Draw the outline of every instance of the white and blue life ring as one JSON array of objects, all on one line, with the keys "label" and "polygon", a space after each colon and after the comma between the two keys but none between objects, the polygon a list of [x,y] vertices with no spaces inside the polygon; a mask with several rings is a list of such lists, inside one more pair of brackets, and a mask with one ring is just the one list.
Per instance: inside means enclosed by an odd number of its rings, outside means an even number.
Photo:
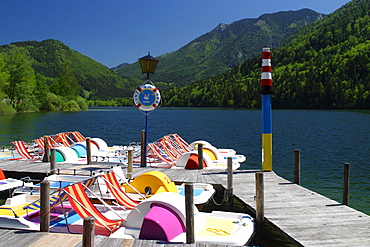
[{"label": "white and blue life ring", "polygon": [[133,98],[135,106],[139,108],[140,110],[145,111],[151,111],[155,109],[159,104],[161,98],[159,90],[153,85],[149,84],[145,84],[137,88],[134,93]]}]

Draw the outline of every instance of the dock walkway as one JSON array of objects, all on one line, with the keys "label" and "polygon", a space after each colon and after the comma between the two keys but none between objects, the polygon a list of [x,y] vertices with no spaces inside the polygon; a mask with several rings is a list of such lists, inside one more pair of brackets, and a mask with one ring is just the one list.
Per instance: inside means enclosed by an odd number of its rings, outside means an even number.
[{"label": "dock walkway", "polygon": [[[370,216],[293,183],[280,177],[273,172],[264,172],[264,211],[266,219],[291,238],[297,246],[370,246]],[[151,170],[158,170],[168,175],[173,182],[201,182],[221,185],[226,188],[227,180],[227,172],[218,170],[194,170],[139,168],[133,168],[134,177]],[[233,193],[254,211],[256,207],[255,199],[255,171],[247,170],[236,170],[233,175]],[[9,173],[17,171],[22,172],[48,173],[49,163],[22,163],[20,162],[0,162],[0,168]],[[78,170],[77,174],[89,175],[90,170],[109,169],[109,165],[96,163],[91,166],[81,165],[58,164],[61,173],[73,174],[74,169]],[[131,244],[122,242],[112,245],[95,245],[99,246],[218,246],[222,245],[176,245],[168,245],[154,241],[150,241],[134,240]],[[8,230],[0,230],[0,243],[8,241],[10,236],[16,239],[17,233],[8,233],[5,239],[3,232]]]}]

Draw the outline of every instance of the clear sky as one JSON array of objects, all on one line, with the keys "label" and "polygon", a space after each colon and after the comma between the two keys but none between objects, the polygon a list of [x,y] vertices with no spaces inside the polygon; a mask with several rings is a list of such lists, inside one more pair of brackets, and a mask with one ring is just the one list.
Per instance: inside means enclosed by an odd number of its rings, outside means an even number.
[{"label": "clear sky", "polygon": [[124,62],[133,63],[150,51],[152,56],[157,56],[174,51],[213,29],[220,23],[230,24],[232,22],[247,18],[256,18],[263,14],[306,8],[325,14],[331,13],[351,0],[264,0],[260,1],[252,0],[0,0],[0,45],[8,44],[19,41],[54,39],[59,40],[71,48],[109,67],[113,67]]}]

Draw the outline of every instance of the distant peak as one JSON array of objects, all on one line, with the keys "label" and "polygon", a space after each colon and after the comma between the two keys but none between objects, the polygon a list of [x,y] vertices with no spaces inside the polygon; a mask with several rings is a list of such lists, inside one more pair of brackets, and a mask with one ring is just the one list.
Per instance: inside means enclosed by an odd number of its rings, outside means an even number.
[{"label": "distant peak", "polygon": [[220,33],[221,32],[222,32],[226,29],[228,25],[224,23],[219,23],[221,24],[218,24],[216,28],[213,30],[215,30]]},{"label": "distant peak", "polygon": [[114,71],[120,68],[124,67],[131,64],[128,63],[123,63],[119,65],[111,68],[110,69]]}]

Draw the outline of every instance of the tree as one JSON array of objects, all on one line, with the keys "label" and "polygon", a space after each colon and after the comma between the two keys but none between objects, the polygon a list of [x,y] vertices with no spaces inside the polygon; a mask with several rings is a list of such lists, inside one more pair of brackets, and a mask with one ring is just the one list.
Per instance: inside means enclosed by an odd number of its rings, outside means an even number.
[{"label": "tree", "polygon": [[39,74],[36,74],[36,86],[34,90],[34,94],[37,100],[37,105],[40,110],[46,110],[47,102],[47,95],[50,91],[49,87],[47,84],[47,78]]},{"label": "tree", "polygon": [[18,47],[14,47],[14,49],[10,50],[5,57],[6,62],[7,66],[7,70],[9,74],[9,82],[5,86],[4,92],[6,93],[14,108],[18,111],[22,111],[35,110],[35,99],[33,96],[33,90],[36,83],[34,71],[31,65],[27,50]]},{"label": "tree", "polygon": [[60,75],[59,79],[51,85],[51,89],[54,94],[69,98],[70,99],[76,99],[79,94],[80,88],[79,83],[78,85],[78,80],[75,78],[73,70],[71,66],[71,62],[67,61],[68,62],[65,62],[63,66],[64,68]]},{"label": "tree", "polygon": [[0,92],[4,92],[7,87],[8,87],[9,83],[9,78],[10,76],[7,70],[5,61],[3,56],[0,53]]}]

